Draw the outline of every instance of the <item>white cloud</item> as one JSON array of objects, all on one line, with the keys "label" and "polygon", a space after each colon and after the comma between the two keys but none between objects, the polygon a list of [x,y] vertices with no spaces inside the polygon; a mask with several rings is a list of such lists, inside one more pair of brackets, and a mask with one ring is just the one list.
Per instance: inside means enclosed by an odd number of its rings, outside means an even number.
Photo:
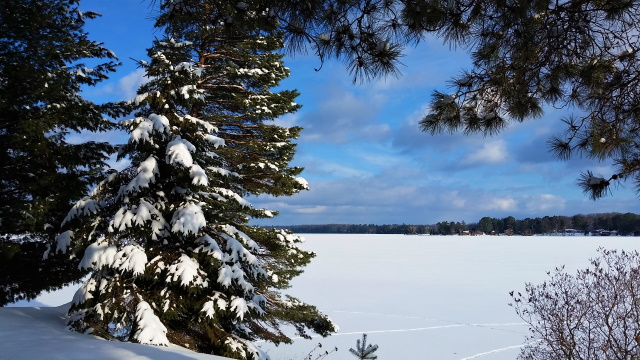
[{"label": "white cloud", "polygon": [[321,166],[320,170],[340,177],[353,178],[359,178],[368,176],[372,175],[370,173],[350,167],[345,166],[335,163],[325,163]]},{"label": "white cloud", "polygon": [[526,211],[530,213],[547,213],[551,211],[559,211],[564,209],[566,205],[566,200],[563,198],[555,195],[549,194],[542,194],[535,196],[531,196],[524,199],[525,207]]},{"label": "white cloud", "polygon": [[300,123],[305,129],[301,135],[301,141],[333,143],[347,143],[355,139],[380,140],[388,137],[389,126],[385,124],[376,124],[377,110],[384,101],[378,97],[357,97],[353,92],[342,89],[326,89],[325,93],[330,95],[323,98],[313,99],[318,105],[316,109],[300,114]]},{"label": "white cloud", "polygon": [[366,126],[360,131],[360,136],[366,139],[383,139],[388,138],[390,131],[390,126],[387,124],[382,124],[378,125],[372,125]]},{"label": "white cloud", "polygon": [[512,198],[493,198],[485,201],[485,209],[490,210],[508,211],[512,211],[516,209],[518,202]]},{"label": "white cloud", "polygon": [[462,196],[458,190],[456,190],[448,193],[449,194],[444,195],[442,200],[448,202],[451,207],[459,209],[463,209],[466,208],[468,197],[469,196]]},{"label": "white cloud", "polygon": [[122,100],[126,100],[133,99],[136,95],[138,88],[143,84],[149,81],[149,78],[145,77],[145,70],[141,68],[136,70],[121,78],[118,82],[117,89],[120,95]]},{"label": "white cloud", "polygon": [[[500,218],[513,216],[518,219],[556,215],[565,215],[570,216],[580,213],[608,212],[631,208],[638,201],[632,195],[627,198],[605,199],[600,202],[587,201],[582,198],[575,200],[566,199],[562,196],[547,193],[531,194],[531,189],[519,191],[505,189],[501,194],[480,187],[457,184],[444,184],[419,174],[408,177],[402,172],[398,172],[395,177],[391,171],[362,178],[350,178],[311,182],[311,190],[303,192],[292,197],[278,197],[260,196],[251,202],[257,207],[263,207],[279,211],[280,215],[274,219],[259,220],[262,225],[323,224],[338,223],[359,224],[363,223],[384,224],[434,224],[440,221],[465,221],[469,223],[476,222],[485,216]],[[408,184],[407,181],[415,181],[416,176],[424,181]]]},{"label": "white cloud", "polygon": [[366,151],[358,149],[350,151],[351,154],[361,160],[365,163],[377,166],[383,166],[387,168],[391,171],[395,171],[394,167],[401,164],[405,163],[406,159],[400,155],[383,153],[383,150],[376,149],[376,151]]},{"label": "white cloud", "polygon": [[299,115],[296,113],[289,113],[275,119],[274,120],[273,125],[279,126],[287,128],[295,126],[298,126],[297,121],[298,123]]},{"label": "white cloud", "polygon": [[462,164],[468,165],[491,164],[499,164],[503,163],[508,159],[508,155],[506,147],[506,142],[503,140],[496,140],[494,141],[486,142],[476,151],[469,154],[463,159]]},{"label": "white cloud", "polygon": [[361,178],[373,175],[366,171],[334,162],[327,161],[314,157],[305,159],[304,164],[305,162],[306,173],[324,175],[330,175],[337,178]]},{"label": "white cloud", "polygon": [[327,206],[321,206],[317,205],[319,206],[300,207],[296,207],[293,211],[297,213],[308,214],[316,214],[324,212],[327,210]]},{"label": "white cloud", "polygon": [[[372,85],[375,90],[388,90],[407,91],[409,89],[423,86],[429,82],[433,82],[434,73],[420,71],[418,72],[402,75],[398,77],[392,76],[385,77],[375,80]],[[441,80],[439,77],[437,80]]]},{"label": "white cloud", "polygon": [[103,97],[104,96],[113,97],[113,100],[120,101],[133,99],[136,95],[138,88],[149,81],[149,78],[145,77],[145,69],[139,68],[122,77],[115,83],[111,82],[96,88],[93,92],[93,96]]}]

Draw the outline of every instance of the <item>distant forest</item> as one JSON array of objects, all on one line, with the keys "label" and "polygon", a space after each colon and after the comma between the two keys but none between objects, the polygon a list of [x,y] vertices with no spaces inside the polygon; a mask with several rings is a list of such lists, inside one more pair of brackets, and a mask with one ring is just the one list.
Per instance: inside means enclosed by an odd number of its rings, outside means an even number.
[{"label": "distant forest", "polygon": [[608,235],[633,235],[640,236],[640,215],[629,213],[602,213],[596,214],[565,216],[547,216],[540,218],[527,218],[519,220],[511,216],[504,218],[483,217],[477,223],[453,222],[445,221],[430,225],[400,224],[383,225],[365,224],[336,224],[277,226],[275,228],[285,228],[297,233],[329,233],[352,234],[428,234],[435,235],[490,234],[523,235],[574,233]]}]

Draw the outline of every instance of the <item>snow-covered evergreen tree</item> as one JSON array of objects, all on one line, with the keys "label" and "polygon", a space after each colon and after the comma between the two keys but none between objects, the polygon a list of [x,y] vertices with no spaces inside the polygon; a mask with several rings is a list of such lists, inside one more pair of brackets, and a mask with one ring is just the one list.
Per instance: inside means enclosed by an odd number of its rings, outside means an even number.
[{"label": "snow-covered evergreen tree", "polygon": [[277,212],[253,208],[245,197],[258,194],[291,195],[307,188],[306,180],[296,176],[303,170],[289,165],[300,128],[284,128],[273,123],[274,118],[298,110],[295,91],[271,91],[290,71],[282,65],[280,50],[283,44],[267,14],[247,12],[244,3],[206,0],[190,1],[166,1],[161,3],[157,26],[167,34],[149,49],[150,62],[140,61],[151,81],[142,86],[132,104],[138,109],[134,118],[121,122],[130,133],[130,140],[119,155],[131,159],[131,167],[107,177],[90,195],[76,204],[64,221],[64,231],[57,238],[48,255],[68,254],[81,258],[80,267],[93,270],[92,276],[74,296],[70,324],[79,331],[90,331],[99,336],[156,345],[179,344],[200,351],[241,359],[268,359],[250,340],[263,339],[277,343],[291,341],[280,329],[281,325],[291,325],[304,337],[308,329],[325,336],[335,330],[334,324],[314,307],[280,293],[314,256],[296,246],[302,239],[286,231],[256,227],[248,224],[250,218],[273,217]]},{"label": "snow-covered evergreen tree", "polygon": [[[115,55],[99,43],[90,40],[83,28],[86,20],[94,18],[99,14],[81,11],[77,0],[2,0],[0,4],[0,260],[0,305],[23,298],[35,298],[41,291],[52,289],[81,278],[83,272],[77,271],[77,261],[41,262],[46,238],[55,236],[59,225],[73,203],[86,194],[90,186],[103,178],[107,167],[105,161],[113,150],[112,145],[93,141],[70,143],[67,135],[83,131],[106,131],[114,126],[104,116],[117,116],[120,108],[117,104],[98,105],[81,97],[81,87],[96,85],[117,67]],[[10,238],[19,233],[21,241],[28,237],[32,242],[19,245]]]}]

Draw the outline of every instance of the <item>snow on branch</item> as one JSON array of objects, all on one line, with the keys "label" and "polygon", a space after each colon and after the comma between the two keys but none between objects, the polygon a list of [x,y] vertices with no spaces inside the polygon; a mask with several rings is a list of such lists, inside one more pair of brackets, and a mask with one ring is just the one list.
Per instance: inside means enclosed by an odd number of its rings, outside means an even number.
[{"label": "snow on branch", "polygon": [[227,198],[230,198],[234,200],[239,204],[244,207],[251,207],[251,203],[246,200],[236,193],[228,189],[222,188],[213,188],[212,190],[222,195]]},{"label": "snow on branch", "polygon": [[169,346],[169,341],[166,336],[167,332],[167,328],[162,323],[160,319],[156,316],[148,302],[142,301],[137,305],[136,312],[137,330],[134,335],[133,338],[140,343],[159,346]]},{"label": "snow on branch", "polygon": [[227,345],[232,351],[236,352],[240,355],[242,359],[246,358],[245,347],[247,344],[247,342],[240,340],[242,339],[232,337],[228,337],[225,341],[225,345]]},{"label": "snow on branch", "polygon": [[280,231],[277,236],[277,237],[280,241],[288,244],[291,245],[304,242],[305,240],[303,237],[295,234],[290,233],[284,230],[280,230]]},{"label": "snow on branch", "polygon": [[69,230],[58,235],[55,240],[56,242],[56,253],[61,251],[64,255],[65,254],[69,246],[74,235],[73,231]]},{"label": "snow on branch", "polygon": [[186,71],[198,77],[200,77],[201,76],[204,69],[203,67],[199,67],[194,64],[190,62],[181,62],[174,67],[174,71],[178,72],[187,70]]},{"label": "snow on branch", "polygon": [[201,287],[203,288],[208,286],[208,281],[206,278],[206,274],[201,270],[197,261],[185,254],[182,254],[178,261],[169,266],[167,280],[169,282],[180,282],[181,286],[186,287],[192,286],[197,287]]},{"label": "snow on branch", "polygon": [[98,184],[91,192],[90,195],[92,197],[98,195],[106,184],[113,181],[114,180],[118,177],[118,173],[112,173],[106,178],[100,182]]},{"label": "snow on branch", "polygon": [[247,350],[253,355],[253,359],[260,360],[269,360],[270,358],[267,353],[253,343],[254,342],[244,341],[246,349]]},{"label": "snow on branch", "polygon": [[159,174],[159,169],[157,159],[152,155],[142,162],[138,168],[138,173],[134,179],[124,188],[124,192],[138,191],[142,188],[149,187],[149,184],[155,182],[155,176]]},{"label": "snow on branch", "polygon": [[309,190],[309,185],[307,180],[302,177],[293,177],[295,181],[299,183],[302,187],[303,189],[308,190]]},{"label": "snow on branch", "polygon": [[206,121],[197,118],[189,115],[185,115],[183,119],[187,120],[204,128],[209,133],[218,131],[218,128],[210,123]]},{"label": "snow on branch", "polygon": [[255,241],[243,232],[239,230],[235,227],[231,225],[227,224],[226,225],[222,225],[221,228],[226,234],[233,236],[235,236],[242,240],[245,246],[246,246],[251,250],[257,250],[258,246]]},{"label": "snow on branch", "polygon": [[110,246],[105,240],[99,240],[94,243],[88,246],[85,251],[84,255],[81,261],[78,265],[79,269],[97,269],[107,264],[112,264],[114,261],[115,255],[117,252],[117,246]]},{"label": "snow on branch", "polygon": [[190,152],[195,152],[196,150],[195,146],[188,141],[181,138],[178,134],[172,141],[167,144],[166,155],[166,162],[171,165],[179,165],[188,168],[193,165],[193,159]]},{"label": "snow on branch", "polygon": [[229,258],[236,262],[240,260],[243,260],[250,264],[257,264],[257,258],[249,251],[235,238],[223,233],[219,234],[227,241],[226,248],[228,252]]},{"label": "snow on branch", "polygon": [[[251,358],[257,360],[269,360],[270,358],[267,353],[258,347],[252,342],[241,339],[234,336],[232,337],[228,337],[225,341],[225,345],[238,354],[242,358]],[[246,353],[249,352],[249,355]]]},{"label": "snow on branch", "polygon": [[245,278],[245,272],[236,264],[230,266],[224,263],[219,270],[217,281],[220,284],[225,287],[229,287],[234,280],[242,287],[245,293],[249,293],[253,292],[254,286],[247,282]]},{"label": "snow on branch", "polygon": [[188,203],[175,212],[171,221],[172,225],[171,232],[180,232],[185,235],[191,234],[197,234],[200,229],[206,226],[206,220],[203,212],[200,206],[192,203]]},{"label": "snow on branch", "polygon": [[205,134],[204,137],[205,140],[210,143],[216,148],[223,147],[225,146],[225,140],[221,138],[214,135],[209,134]]},{"label": "snow on branch", "polygon": [[193,164],[191,167],[190,172],[190,176],[193,180],[192,179],[192,184],[197,186],[202,185],[207,186],[209,182],[208,183],[208,178],[204,169],[197,164]]},{"label": "snow on branch", "polygon": [[213,296],[211,296],[209,301],[205,302],[201,311],[201,312],[205,313],[205,316],[211,319],[213,319],[216,309],[224,311],[227,310],[229,304],[226,298],[226,295],[220,292],[215,291]]},{"label": "snow on branch", "polygon": [[124,272],[132,272],[134,276],[139,275],[144,273],[148,259],[146,254],[143,248],[136,244],[129,244],[119,251],[115,245],[109,245],[105,240],[100,240],[88,246],[78,267],[81,269],[98,269],[105,266]]},{"label": "snow on branch", "polygon": [[88,300],[92,298],[91,292],[95,291],[97,283],[94,278],[91,278],[83,284],[75,293],[72,302],[73,305],[77,305],[85,303]]},{"label": "snow on branch", "polygon": [[[187,85],[182,87],[181,87],[177,90],[184,99],[188,99],[192,96],[190,95],[196,95],[193,97],[200,99],[204,99],[204,90],[200,89],[198,89],[196,85]],[[174,91],[172,93],[175,95]]]},{"label": "snow on branch", "polygon": [[244,298],[233,296],[232,299],[230,309],[231,311],[235,311],[236,315],[241,321],[245,319],[244,318],[245,314],[249,312],[249,307],[247,303]]},{"label": "snow on branch", "polygon": [[125,206],[119,209],[110,223],[108,229],[109,232],[119,231],[123,231],[135,225],[142,227],[145,226],[146,222],[151,221],[151,232],[153,240],[157,240],[159,235],[164,235],[167,229],[167,225],[166,221],[160,212],[150,203],[141,198],[139,205],[131,208]]},{"label": "snow on branch", "polygon": [[100,206],[98,201],[94,200],[89,197],[85,197],[77,202],[76,202],[63,221],[62,224],[63,225],[74,218],[80,216],[84,216],[94,214],[99,210]]},{"label": "snow on branch", "polygon": [[121,207],[118,211],[109,225],[108,230],[110,232],[119,231],[123,231],[132,226],[132,222],[136,215],[135,211],[131,211],[126,207]]},{"label": "snow on branch", "polygon": [[144,273],[148,258],[143,248],[136,244],[132,244],[126,246],[116,254],[112,267],[119,269],[121,272],[128,271],[132,272],[134,276],[143,274]]},{"label": "snow on branch", "polygon": [[229,176],[240,177],[240,176],[237,172],[233,172],[226,169],[217,167],[210,166],[206,168],[208,170],[215,173],[225,176]]},{"label": "snow on branch", "polygon": [[206,234],[198,239],[197,238],[197,243],[204,244],[197,248],[196,252],[203,250],[205,251],[214,258],[218,260],[222,260],[222,251],[216,241],[208,235]]},{"label": "snow on branch", "polygon": [[134,218],[133,222],[141,226],[147,221],[151,221],[152,239],[157,240],[159,235],[163,235],[167,227],[166,221],[162,215],[152,204],[148,202],[143,199],[141,199]]},{"label": "snow on branch", "polygon": [[121,124],[128,127],[132,130],[131,132],[130,143],[137,142],[148,142],[153,144],[152,134],[155,132],[161,134],[163,138],[165,134],[169,134],[170,126],[168,118],[163,115],[152,114],[145,118],[139,117],[134,119],[122,121]]}]

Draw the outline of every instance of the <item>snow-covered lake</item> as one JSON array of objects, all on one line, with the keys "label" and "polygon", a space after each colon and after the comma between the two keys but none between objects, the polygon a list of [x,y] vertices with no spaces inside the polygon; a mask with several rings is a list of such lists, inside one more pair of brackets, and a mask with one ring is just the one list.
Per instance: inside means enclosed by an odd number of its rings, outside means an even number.
[{"label": "snow-covered lake", "polygon": [[[292,345],[275,347],[268,344],[262,344],[274,360],[301,360],[320,341],[327,350],[337,346],[339,351],[328,356],[326,360],[355,360],[349,352],[363,333],[367,333],[369,342],[379,345],[378,359],[499,360],[515,360],[527,329],[510,306],[508,291],[523,290],[525,281],[537,283],[546,279],[546,272],[562,264],[571,272],[588,265],[588,259],[596,256],[599,245],[611,249],[640,250],[640,237],[494,237],[490,236],[470,237],[442,236],[364,235],[307,234],[303,248],[317,252],[317,256],[302,275],[295,280],[289,293],[317,306],[332,318],[340,327],[339,333],[327,339],[298,340]],[[70,301],[72,290],[67,290],[56,294],[47,294],[37,299],[35,305],[19,304],[23,306],[57,306]]]},{"label": "snow-covered lake", "polygon": [[368,342],[378,344],[378,359],[499,360],[515,360],[527,330],[510,306],[510,290],[523,290],[525,282],[542,283],[547,277],[546,272],[562,264],[571,272],[588,266],[588,259],[597,256],[597,248],[601,246],[611,249],[640,250],[640,237],[533,237],[361,235],[308,234],[303,247],[318,253],[303,275],[296,279],[290,292],[301,299],[319,307],[340,326],[340,332],[328,339],[297,340],[295,344],[273,348],[269,352],[274,360],[301,359],[319,340],[325,349],[339,347],[339,352],[329,355],[328,360],[356,359],[348,351],[364,333],[368,333]]}]

